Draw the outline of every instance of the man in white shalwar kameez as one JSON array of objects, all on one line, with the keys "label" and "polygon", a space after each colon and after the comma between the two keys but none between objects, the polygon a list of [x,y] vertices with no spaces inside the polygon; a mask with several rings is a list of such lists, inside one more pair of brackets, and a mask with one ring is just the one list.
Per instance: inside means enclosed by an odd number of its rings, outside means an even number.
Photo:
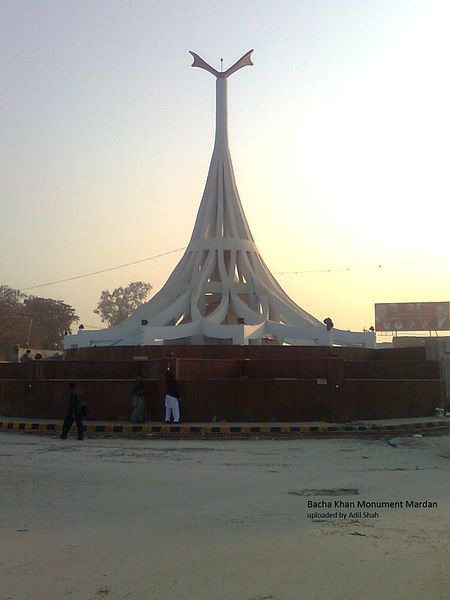
[{"label": "man in white shalwar kameez", "polygon": [[180,419],[179,402],[179,392],[177,382],[173,371],[170,364],[169,364],[166,370],[166,386],[167,386],[165,398],[165,422],[169,423],[172,417],[174,423],[179,423]]}]

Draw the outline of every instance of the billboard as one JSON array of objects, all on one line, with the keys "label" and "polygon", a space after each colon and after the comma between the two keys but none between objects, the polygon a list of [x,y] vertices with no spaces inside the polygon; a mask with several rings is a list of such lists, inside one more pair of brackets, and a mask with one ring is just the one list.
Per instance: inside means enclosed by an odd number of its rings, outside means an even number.
[{"label": "billboard", "polygon": [[375,331],[442,331],[450,330],[450,302],[410,302],[406,303],[375,303]]}]

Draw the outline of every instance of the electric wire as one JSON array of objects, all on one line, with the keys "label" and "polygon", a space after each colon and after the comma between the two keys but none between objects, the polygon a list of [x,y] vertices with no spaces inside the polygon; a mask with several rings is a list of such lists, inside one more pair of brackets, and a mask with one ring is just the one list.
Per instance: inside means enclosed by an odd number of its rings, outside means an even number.
[{"label": "electric wire", "polygon": [[[367,265],[357,265],[342,267],[337,267],[297,271],[285,271],[273,272],[273,275],[277,275],[281,276],[288,275],[295,275],[314,274],[361,270],[376,269],[380,270],[391,265],[412,263],[427,262],[438,260],[448,260],[450,256],[442,256],[438,257],[433,257],[418,259],[413,259],[393,261],[386,261],[383,263],[378,263]],[[84,274],[27,287],[20,289],[26,291],[39,288],[76,280],[108,272],[116,270],[172,254],[186,249],[186,246],[149,257],[141,259],[120,265]]]},{"label": "electric wire", "polygon": [[96,275],[103,273],[112,271],[133,265],[140,263],[172,254],[180,251],[185,249],[187,247],[183,247],[163,253],[121,265],[116,266],[72,277],[45,283],[37,285],[30,286],[22,289],[24,291],[30,290],[57,284],[65,282],[72,281]]},{"label": "electric wire", "polygon": [[314,270],[294,271],[287,271],[273,272],[273,274],[281,276],[286,275],[297,275],[321,273],[327,273],[347,271],[361,270],[376,269],[380,270],[391,265],[398,264],[403,264],[424,262],[428,262],[438,260],[448,260],[450,256],[442,256],[438,257],[433,257],[418,259],[411,259],[392,261],[387,261],[383,263],[378,263],[367,265],[357,265],[342,267],[318,269]]}]

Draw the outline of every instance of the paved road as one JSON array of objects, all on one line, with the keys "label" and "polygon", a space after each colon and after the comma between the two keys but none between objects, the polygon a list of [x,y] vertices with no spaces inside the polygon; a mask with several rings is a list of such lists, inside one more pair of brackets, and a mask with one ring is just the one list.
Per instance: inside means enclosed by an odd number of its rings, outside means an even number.
[{"label": "paved road", "polygon": [[[412,437],[387,440],[316,439],[247,441],[189,441],[108,439],[66,440],[30,434],[1,433],[0,438],[0,515],[2,526],[0,557],[0,600],[200,600],[272,600],[327,599],[442,600],[450,597],[448,578],[450,506],[450,452],[448,437]],[[334,509],[334,501],[398,502],[414,501],[438,503],[429,508],[384,508],[367,511],[380,516],[355,515],[354,509]],[[308,502],[330,502],[333,508],[308,509]],[[318,513],[314,522],[308,515]]]}]

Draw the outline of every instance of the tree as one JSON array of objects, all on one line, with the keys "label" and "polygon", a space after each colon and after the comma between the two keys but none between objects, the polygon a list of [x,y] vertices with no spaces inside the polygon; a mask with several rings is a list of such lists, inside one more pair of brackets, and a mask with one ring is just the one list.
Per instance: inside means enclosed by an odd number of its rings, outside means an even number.
[{"label": "tree", "polygon": [[75,309],[71,306],[59,300],[48,298],[43,298],[34,296],[30,296],[25,298],[23,302],[24,312],[32,317],[31,339],[35,347],[50,348],[62,346],[65,331],[71,334],[71,328],[72,324],[78,322],[79,318],[75,313]]},{"label": "tree", "polygon": [[0,351],[3,356],[7,349],[15,344],[19,343],[19,340],[26,340],[27,334],[27,329],[28,317],[22,314],[22,302],[24,295],[18,290],[13,289],[5,285],[0,285]]},{"label": "tree", "polygon": [[71,333],[71,326],[79,320],[74,308],[59,300],[34,296],[28,296],[19,291],[3,284],[0,288],[0,354],[4,355],[8,348],[15,345],[24,346],[29,345],[36,348],[46,348],[51,349],[61,347],[65,330]]},{"label": "tree", "polygon": [[107,290],[103,291],[94,313],[100,315],[103,322],[107,322],[109,326],[114,326],[119,324],[129,317],[133,313],[145,302],[153,286],[148,283],[139,281],[137,282],[131,282],[126,288],[118,287],[112,293]]}]

